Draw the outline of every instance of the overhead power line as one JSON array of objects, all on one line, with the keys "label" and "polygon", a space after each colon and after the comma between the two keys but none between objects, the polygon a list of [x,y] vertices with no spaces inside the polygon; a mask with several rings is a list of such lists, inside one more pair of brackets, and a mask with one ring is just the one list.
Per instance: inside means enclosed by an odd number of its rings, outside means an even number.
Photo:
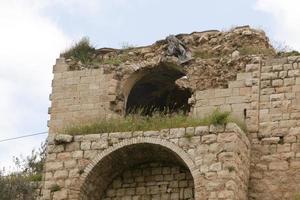
[{"label": "overhead power line", "polygon": [[37,133],[26,135],[25,135],[17,137],[4,139],[0,140],[0,142],[3,142],[13,140],[24,138],[29,137],[35,136],[39,135],[46,134],[49,132],[47,131],[43,132]]}]

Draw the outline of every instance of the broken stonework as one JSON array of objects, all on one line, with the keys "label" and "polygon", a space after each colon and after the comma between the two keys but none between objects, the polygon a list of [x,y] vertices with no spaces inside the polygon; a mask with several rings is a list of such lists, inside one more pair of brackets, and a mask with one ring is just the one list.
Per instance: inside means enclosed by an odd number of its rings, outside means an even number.
[{"label": "broken stonework", "polygon": [[[132,199],[146,190],[144,198],[167,199],[182,199],[186,198],[197,199],[212,199],[287,200],[294,199],[300,191],[299,163],[300,159],[300,56],[286,57],[276,54],[264,32],[245,26],[234,28],[230,31],[222,32],[216,30],[176,35],[176,44],[170,50],[174,51],[167,55],[169,44],[167,40],[161,40],[149,46],[123,49],[113,49],[105,48],[93,51],[90,64],[84,64],[62,55],[57,61],[53,70],[54,76],[50,98],[52,103],[50,109],[48,154],[45,169],[43,188],[44,200],[56,198],[69,199],[100,199],[104,194],[107,200],[122,197]],[[132,113],[139,107],[145,107],[143,115],[152,115],[154,106],[159,112],[176,113],[180,112],[195,118],[206,117],[217,109],[231,113],[232,121],[238,124],[230,123],[225,126],[183,127],[160,130],[140,131],[121,133],[111,133],[71,136],[58,136],[66,127],[93,122],[99,119],[121,118]],[[54,194],[49,188],[56,182],[62,190]],[[191,59],[181,64],[180,60],[187,52],[191,52]],[[189,179],[188,170],[193,178],[194,186]],[[140,168],[143,163],[149,163],[144,168]]]},{"label": "broken stonework", "polygon": [[[212,134],[208,131],[208,127],[200,127],[176,128],[162,131],[167,133],[163,139],[159,138],[158,131],[136,132],[128,138],[129,133],[111,133],[104,140],[100,134],[76,136],[77,140],[69,143],[74,149],[70,152],[49,152],[45,166],[45,181],[43,187],[43,199],[55,200],[68,199],[109,199],[120,198],[131,199],[135,198],[176,199],[206,199],[215,194],[222,193],[222,196],[228,196],[227,191],[235,199],[247,199],[247,190],[250,162],[250,149],[249,142],[242,131],[233,124],[228,124],[229,129]],[[58,184],[60,191],[50,191],[53,183]],[[187,134],[193,136],[201,130],[201,135],[193,137],[189,141],[186,137]],[[112,146],[108,145],[116,135],[118,139]],[[229,149],[228,146],[234,146],[238,147]],[[220,136],[223,140],[217,141]],[[55,161],[49,158],[56,158]]]},{"label": "broken stonework", "polygon": [[191,51],[190,53],[183,42],[182,42],[173,35],[171,35],[166,38],[168,45],[167,55],[171,56],[175,56],[178,57],[180,64],[186,63],[187,62],[192,59],[191,56]]}]

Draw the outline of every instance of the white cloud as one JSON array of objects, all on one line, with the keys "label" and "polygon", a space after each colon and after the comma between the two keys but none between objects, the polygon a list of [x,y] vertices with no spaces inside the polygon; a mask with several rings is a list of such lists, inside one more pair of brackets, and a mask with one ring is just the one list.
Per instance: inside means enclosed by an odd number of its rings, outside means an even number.
[{"label": "white cloud", "polygon": [[[35,7],[38,7],[39,9],[50,8],[60,8],[62,9],[66,12],[73,14],[86,14],[91,15],[96,14],[101,11],[102,8],[105,1],[103,0],[87,0],[89,1],[81,0],[42,0],[44,1],[36,0],[30,0],[35,2]],[[117,0],[115,1],[119,1],[121,0]]]},{"label": "white cloud", "polygon": [[[50,90],[52,75],[52,67],[61,50],[65,48],[69,42],[68,38],[55,24],[45,17],[39,12],[41,7],[38,3],[40,1],[32,1],[13,0],[11,1],[0,1],[0,85],[1,96],[0,101],[0,139],[8,138],[39,131],[43,131],[47,130],[46,123],[47,117],[48,98]],[[45,138],[45,137],[39,137],[0,143],[0,167],[11,165],[10,161],[13,155],[26,154],[30,153],[33,147],[39,146],[41,140]]]},{"label": "white cloud", "polygon": [[273,16],[276,24],[274,28],[275,32],[274,39],[285,43],[295,49],[300,50],[300,25],[299,27],[300,19],[300,11],[299,13],[300,1],[298,0],[257,0],[256,5],[256,9],[269,13]]}]

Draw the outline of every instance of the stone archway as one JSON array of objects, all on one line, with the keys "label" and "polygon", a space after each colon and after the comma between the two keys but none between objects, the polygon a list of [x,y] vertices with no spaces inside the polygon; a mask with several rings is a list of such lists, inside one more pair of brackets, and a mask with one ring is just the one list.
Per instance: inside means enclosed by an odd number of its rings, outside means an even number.
[{"label": "stone archway", "polygon": [[[147,198],[169,197],[173,199],[195,199],[195,189],[194,185],[197,173],[193,161],[187,153],[172,143],[161,139],[147,138],[135,138],[137,139],[126,140],[114,146],[107,149],[97,156],[86,168],[81,177],[83,185],[81,186],[80,199],[85,200],[117,198],[121,196],[130,199],[134,197]],[[152,174],[146,174],[152,172]]]},{"label": "stone archway", "polygon": [[134,113],[138,112],[145,115],[150,115],[154,112],[166,112],[170,113],[179,111],[182,112],[187,113],[191,110],[188,101],[192,94],[190,89],[181,87],[176,84],[176,79],[177,80],[185,76],[185,74],[182,69],[178,66],[173,64],[167,63],[160,63],[152,67],[142,69],[134,73],[129,77],[125,83],[124,92],[125,97],[126,95],[126,114]]}]

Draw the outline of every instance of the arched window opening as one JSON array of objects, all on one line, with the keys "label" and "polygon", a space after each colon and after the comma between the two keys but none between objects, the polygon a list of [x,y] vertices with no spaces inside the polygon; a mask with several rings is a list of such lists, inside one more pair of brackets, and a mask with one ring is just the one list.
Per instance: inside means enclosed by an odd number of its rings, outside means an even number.
[{"label": "arched window opening", "polygon": [[188,100],[191,96],[191,92],[190,89],[180,87],[180,86],[175,83],[176,80],[186,75],[181,71],[172,66],[169,66],[165,64],[162,64],[154,68],[149,69],[144,73],[143,77],[136,82],[133,86],[131,90],[127,99],[126,114],[137,113],[137,112],[143,115],[151,115],[155,112],[166,113],[170,113],[179,112],[188,113],[190,109],[190,105],[188,104]]}]

